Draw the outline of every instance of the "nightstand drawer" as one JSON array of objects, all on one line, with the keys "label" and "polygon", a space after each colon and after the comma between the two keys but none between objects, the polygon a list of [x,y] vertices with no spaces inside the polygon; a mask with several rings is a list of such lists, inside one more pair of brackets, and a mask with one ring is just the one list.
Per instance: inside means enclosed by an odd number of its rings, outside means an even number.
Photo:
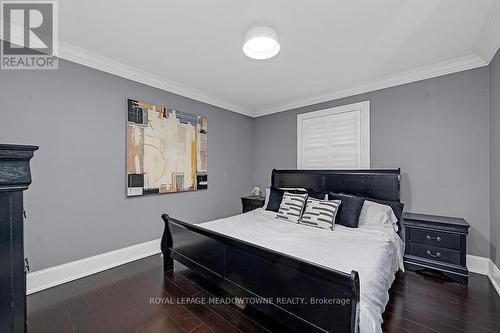
[{"label": "nightstand drawer", "polygon": [[243,213],[245,213],[264,206],[265,199],[260,197],[252,196],[246,196],[248,197],[243,197],[241,198],[242,204],[242,209]]},{"label": "nightstand drawer", "polygon": [[415,256],[432,260],[449,263],[451,264],[460,265],[460,251],[444,248],[432,246],[416,243],[410,242],[409,254]]},{"label": "nightstand drawer", "polygon": [[411,228],[409,237],[411,242],[414,242],[434,246],[460,250],[461,246],[460,235],[451,233],[441,232],[430,230],[426,230]]},{"label": "nightstand drawer", "polygon": [[259,204],[249,203],[248,203],[243,205],[243,213],[257,209],[263,206]]}]

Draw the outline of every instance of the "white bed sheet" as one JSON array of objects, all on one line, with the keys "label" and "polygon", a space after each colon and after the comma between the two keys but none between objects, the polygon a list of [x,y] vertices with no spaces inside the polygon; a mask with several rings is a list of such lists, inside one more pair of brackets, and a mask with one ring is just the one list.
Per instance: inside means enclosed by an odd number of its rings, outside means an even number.
[{"label": "white bed sheet", "polygon": [[403,257],[404,245],[399,236],[391,229],[375,227],[366,227],[354,229],[336,225],[333,231],[320,229],[279,220],[275,218],[276,214],[261,208],[247,213],[199,224],[199,226],[270,249],[284,253],[314,263],[348,273],[355,269],[359,274],[360,282],[360,333],[381,332],[382,314],[389,299],[388,291],[394,280],[394,275],[399,269],[403,270]]}]

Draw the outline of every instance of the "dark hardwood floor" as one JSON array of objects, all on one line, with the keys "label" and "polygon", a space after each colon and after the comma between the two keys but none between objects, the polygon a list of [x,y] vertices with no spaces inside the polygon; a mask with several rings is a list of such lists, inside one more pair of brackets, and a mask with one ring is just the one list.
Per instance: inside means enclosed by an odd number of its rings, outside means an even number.
[{"label": "dark hardwood floor", "polygon": [[[221,291],[186,268],[178,265],[174,273],[163,276],[160,256],[156,255],[28,296],[28,332],[191,332],[195,333],[212,332],[256,332],[281,331],[271,321],[246,309],[244,313],[235,305],[228,306],[209,301],[215,297],[226,297]],[[468,285],[444,281],[439,278],[409,272],[398,276],[390,291],[391,297],[384,314],[383,332],[500,332],[500,298],[486,276],[471,274]]]}]

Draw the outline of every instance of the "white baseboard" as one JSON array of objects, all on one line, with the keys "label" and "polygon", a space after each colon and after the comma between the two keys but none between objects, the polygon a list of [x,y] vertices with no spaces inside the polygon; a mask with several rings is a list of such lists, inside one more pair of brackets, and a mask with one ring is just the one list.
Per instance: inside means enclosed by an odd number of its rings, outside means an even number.
[{"label": "white baseboard", "polygon": [[93,274],[149,256],[160,253],[160,239],[147,242],[116,250],[90,257],[56,266],[27,274],[27,294],[34,293],[52,287]]},{"label": "white baseboard", "polygon": [[489,279],[499,295],[500,297],[500,271],[498,267],[490,260],[490,268],[488,274]]},{"label": "white baseboard", "polygon": [[489,258],[472,255],[467,255],[466,262],[467,260],[467,267],[469,271],[475,273],[483,275],[488,275],[488,274],[490,267],[490,260]]},{"label": "white baseboard", "polygon": [[495,265],[491,259],[483,257],[472,255],[467,255],[467,267],[470,272],[479,274],[483,275],[487,275],[490,281],[499,295],[500,297],[500,272],[499,268]]},{"label": "white baseboard", "polygon": [[[49,268],[27,274],[27,295],[93,274],[149,256],[160,253],[160,239],[147,242],[116,250]],[[488,258],[472,255],[467,255],[467,266],[469,271],[478,274],[487,275],[500,296],[500,269]]]}]

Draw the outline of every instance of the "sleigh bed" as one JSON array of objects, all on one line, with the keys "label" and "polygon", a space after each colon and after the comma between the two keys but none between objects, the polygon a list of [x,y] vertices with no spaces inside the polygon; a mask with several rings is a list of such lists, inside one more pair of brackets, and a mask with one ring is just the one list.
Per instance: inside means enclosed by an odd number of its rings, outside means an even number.
[{"label": "sleigh bed", "polygon": [[[165,271],[172,271],[175,260],[212,282],[235,297],[247,300],[248,305],[271,317],[289,330],[299,332],[358,332],[360,317],[360,276],[358,271],[349,268],[349,261],[360,263],[364,244],[368,252],[372,241],[379,245],[380,260],[365,260],[362,268],[366,286],[382,289],[379,294],[369,295],[379,303],[383,303],[382,312],[388,299],[376,300],[385,297],[393,279],[395,267],[385,259],[387,236],[370,230],[359,232],[340,227],[338,232],[321,231],[285,222],[274,222],[267,211],[260,210],[220,220],[199,224],[194,224],[178,220],[166,214],[162,215],[165,227],[161,243]],[[331,191],[396,202],[400,201],[400,169],[381,170],[272,170],[271,185],[277,188],[304,188],[317,191]],[[309,256],[307,251],[317,247],[316,251],[328,251],[328,244],[336,244],[331,253],[324,253],[320,259]],[[342,263],[341,267],[329,265],[330,261]],[[356,246],[356,241],[363,246]]]}]

